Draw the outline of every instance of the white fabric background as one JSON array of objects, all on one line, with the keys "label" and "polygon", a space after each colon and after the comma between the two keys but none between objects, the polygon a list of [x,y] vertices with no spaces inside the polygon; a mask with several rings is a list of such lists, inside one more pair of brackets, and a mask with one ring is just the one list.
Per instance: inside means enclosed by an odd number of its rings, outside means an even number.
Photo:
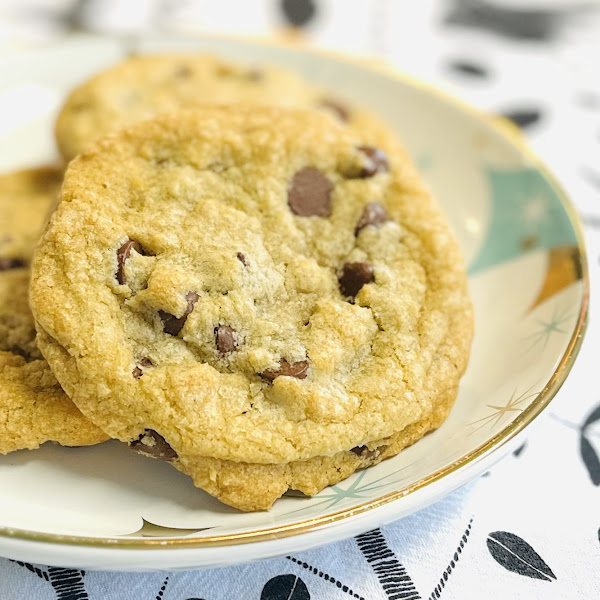
[{"label": "white fabric background", "polygon": [[[370,561],[360,548],[363,537],[284,558],[219,570],[144,574],[65,571],[0,559],[0,600],[220,600],[224,599],[289,600],[362,598],[369,600],[436,598],[463,600],[473,598],[540,600],[600,598],[600,465],[584,464],[581,452],[582,427],[587,417],[600,407],[600,392],[596,379],[600,341],[597,303],[593,300],[587,336],[572,373],[518,455],[509,456],[490,473],[429,508],[382,529],[375,545],[380,554],[388,550],[385,569],[378,558]],[[449,14],[459,20],[464,1],[411,3],[389,0],[315,0],[316,14],[297,37],[345,51],[373,55],[443,87],[490,112],[538,111],[540,117],[523,131],[566,186],[586,224],[593,299],[598,291],[598,261],[600,246],[600,20],[597,12],[563,13],[551,35],[541,41],[519,40],[484,29],[442,24]],[[263,0],[255,2],[123,1],[89,2],[76,16],[83,25],[99,30],[189,29],[289,36],[280,2]],[[0,52],[14,52],[24,45],[42,43],[66,32],[68,27],[61,18],[76,2],[40,0],[33,2],[3,2],[0,6]],[[495,531],[516,535],[514,565],[493,557]],[[595,454],[600,455],[600,409],[597,419],[584,430]],[[468,74],[451,66],[459,60],[485,68],[486,76]],[[538,567],[536,579],[527,571],[526,562]],[[481,2],[482,7],[503,3]],[[545,2],[528,2],[541,7]]]}]

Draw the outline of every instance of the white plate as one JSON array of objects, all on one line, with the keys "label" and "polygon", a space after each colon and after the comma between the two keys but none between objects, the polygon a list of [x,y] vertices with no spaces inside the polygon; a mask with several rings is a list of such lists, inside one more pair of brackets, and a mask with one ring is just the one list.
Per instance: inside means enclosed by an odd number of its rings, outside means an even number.
[{"label": "white plate", "polygon": [[[440,93],[412,81],[337,58],[270,45],[223,39],[207,39],[193,42],[195,48],[214,52],[242,62],[279,64],[297,70],[310,80],[380,113],[404,141],[443,206],[462,245],[469,266],[470,288],[475,308],[475,335],[471,361],[449,420],[440,428],[394,458],[359,473],[311,498],[283,497],[269,513],[243,514],[225,506],[193,487],[190,480],[168,465],[137,456],[115,441],[92,448],[69,449],[48,445],[35,452],[22,451],[0,458],[0,554],[13,558],[72,567],[112,569],[167,569],[222,565],[279,555],[338,540],[402,517],[444,496],[478,475],[518,443],[517,435],[544,409],[567,376],[581,342],[588,300],[588,278],[581,232],[570,203],[548,173],[520,142],[520,138]],[[75,38],[53,48],[0,60],[0,171],[40,164],[56,159],[52,125],[57,109],[67,90],[99,69],[114,62],[132,50],[168,50],[191,45],[178,42],[120,42],[113,39]]]}]

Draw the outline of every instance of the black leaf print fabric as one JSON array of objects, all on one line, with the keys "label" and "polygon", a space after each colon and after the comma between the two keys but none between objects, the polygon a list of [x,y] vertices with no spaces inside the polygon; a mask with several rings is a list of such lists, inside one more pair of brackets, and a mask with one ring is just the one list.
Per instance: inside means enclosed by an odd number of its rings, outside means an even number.
[{"label": "black leaf print fabric", "polygon": [[310,595],[304,581],[298,576],[291,574],[287,574],[277,576],[269,580],[265,585],[260,596],[260,600],[310,600]]},{"label": "black leaf print fabric", "polygon": [[448,3],[451,7],[450,11],[445,20],[450,26],[455,25],[471,28],[480,31],[486,31],[517,40],[527,39],[551,42],[554,31],[554,23],[550,12],[540,11],[533,11],[511,10],[511,5],[503,6],[504,3],[496,3],[458,2]]},{"label": "black leaf print fabric", "polygon": [[470,60],[464,60],[458,59],[450,62],[448,66],[450,70],[460,74],[475,78],[488,78],[489,73],[486,67]]},{"label": "black leaf print fabric", "polygon": [[526,442],[525,442],[516,449],[513,451],[513,455],[518,458],[519,457],[520,457],[526,446]]},{"label": "black leaf print fabric", "polygon": [[315,6],[313,0],[281,0],[281,7],[284,15],[289,24],[298,27],[306,26],[315,16]]},{"label": "black leaf print fabric", "polygon": [[487,541],[487,546],[490,553],[497,562],[506,569],[510,571],[528,577],[548,581],[557,580],[551,569],[534,549],[525,540],[514,534],[502,531],[497,531],[489,534]]},{"label": "black leaf print fabric", "polygon": [[504,111],[500,111],[500,115],[508,119],[517,125],[522,128],[526,128],[540,121],[542,114],[541,109],[535,108],[522,108],[520,109],[511,109]]},{"label": "black leaf print fabric", "polygon": [[600,404],[588,415],[583,424],[580,431],[580,454],[592,482],[596,486],[600,486],[600,459],[595,449],[588,438],[588,428],[597,421],[600,420]]},{"label": "black leaf print fabric", "polygon": [[600,420],[600,405],[599,405],[591,412],[585,420],[582,427],[584,430],[597,421]]},{"label": "black leaf print fabric", "polygon": [[580,450],[582,459],[588,471],[592,483],[597,486],[600,485],[600,460],[594,448],[586,437],[583,434],[580,439]]}]

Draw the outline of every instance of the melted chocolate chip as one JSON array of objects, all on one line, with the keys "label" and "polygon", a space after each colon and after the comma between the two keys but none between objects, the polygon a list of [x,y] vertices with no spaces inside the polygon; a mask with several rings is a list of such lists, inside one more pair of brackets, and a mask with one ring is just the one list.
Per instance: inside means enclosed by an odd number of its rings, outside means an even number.
[{"label": "melted chocolate chip", "polygon": [[371,177],[380,172],[387,172],[389,169],[389,165],[386,154],[381,149],[371,146],[364,145],[359,147],[358,150],[365,155],[367,159],[361,170],[359,171],[358,178],[366,178]]},{"label": "melted chocolate chip", "polygon": [[230,77],[239,76],[239,69],[235,68],[231,65],[225,64],[220,64],[215,66],[215,75],[219,77]]},{"label": "melted chocolate chip", "polygon": [[264,74],[261,70],[257,69],[250,69],[246,74],[246,76],[249,81],[256,82],[260,82],[264,78]]},{"label": "melted chocolate chip", "polygon": [[346,123],[349,119],[349,111],[347,107],[346,107],[338,101],[330,98],[323,98],[318,106],[330,110],[341,121]]},{"label": "melted chocolate chip", "polygon": [[152,361],[148,358],[142,358],[139,362],[139,366],[136,366],[132,371],[132,375],[137,379],[139,379],[143,374],[141,367],[148,367],[153,366],[153,365]]},{"label": "melted chocolate chip", "polygon": [[175,336],[177,336],[185,324],[187,318],[194,308],[199,296],[195,291],[191,291],[186,294],[187,306],[182,316],[178,317],[159,309],[159,315],[163,323],[163,328],[166,333]]},{"label": "melted chocolate chip", "polygon": [[237,259],[245,266],[247,266],[246,258],[244,254],[240,252],[238,252],[237,255]]},{"label": "melted chocolate chip", "polygon": [[227,325],[219,325],[214,330],[217,349],[222,356],[226,355],[236,350],[238,345],[237,342],[237,332],[231,327]]},{"label": "melted chocolate chip", "polygon": [[188,65],[182,64],[177,66],[174,73],[175,77],[182,79],[186,79],[190,77],[192,75],[192,71],[190,67]]},{"label": "melted chocolate chip", "polygon": [[130,255],[131,251],[134,250],[140,254],[144,255],[144,250],[140,242],[129,239],[117,250],[117,257],[118,265],[116,277],[119,284],[123,285],[126,281],[124,270],[125,264]]},{"label": "melted chocolate chip", "polygon": [[17,258],[10,258],[0,257],[0,271],[12,270],[13,269],[22,268],[26,266],[25,262],[21,259]]},{"label": "melted chocolate chip", "polygon": [[388,216],[386,210],[380,203],[374,202],[367,204],[364,208],[362,215],[357,224],[355,231],[357,237],[361,230],[369,225],[378,226],[388,221]]},{"label": "melted chocolate chip", "polygon": [[130,443],[130,448],[138,453],[155,458],[167,461],[172,461],[178,458],[177,454],[163,437],[154,430],[147,429],[135,440]]},{"label": "melted chocolate chip", "polygon": [[305,167],[296,173],[293,178],[291,186],[288,192],[288,203],[291,210],[294,214],[301,216],[320,216],[325,217],[331,215],[331,193],[334,187],[333,183],[318,169],[314,167]]},{"label": "melted chocolate chip", "polygon": [[302,379],[306,379],[309,364],[307,360],[290,363],[285,359],[281,359],[280,364],[278,369],[271,369],[263,372],[259,375],[267,380],[271,381],[280,376],[287,376]]},{"label": "melted chocolate chip", "polygon": [[364,285],[374,281],[374,271],[372,265],[366,262],[354,262],[352,263],[345,263],[342,268],[342,272],[338,279],[340,285],[340,289],[343,295],[349,297],[355,297]]},{"label": "melted chocolate chip", "polygon": [[82,112],[87,110],[91,107],[90,103],[86,102],[77,102],[79,103],[72,104],[70,108],[72,112],[79,113],[77,112]]},{"label": "melted chocolate chip", "polygon": [[377,458],[384,452],[388,445],[383,445],[371,450],[365,445],[361,445],[363,446],[358,446],[351,449],[351,453],[352,452],[357,455],[361,458],[367,460],[373,460]]}]

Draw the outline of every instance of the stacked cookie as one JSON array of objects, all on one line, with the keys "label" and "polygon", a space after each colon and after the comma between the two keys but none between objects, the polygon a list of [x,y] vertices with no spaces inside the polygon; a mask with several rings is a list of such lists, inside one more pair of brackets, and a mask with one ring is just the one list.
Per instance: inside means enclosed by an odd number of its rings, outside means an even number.
[{"label": "stacked cookie", "polygon": [[467,361],[472,333],[472,316],[461,253],[442,215],[403,150],[374,116],[345,107],[288,73],[275,70],[249,70],[205,57],[145,57],[131,59],[87,83],[69,97],[57,125],[58,144],[68,158],[78,154],[66,170],[57,208],[44,231],[33,259],[30,298],[38,333],[37,344],[68,397],[96,429],[142,453],[169,462],[192,477],[196,485],[230,505],[247,511],[267,509],[290,488],[312,496],[324,487],[395,454],[441,424],[449,412]]},{"label": "stacked cookie", "polygon": [[4,454],[21,449],[34,449],[46,441],[54,441],[67,446],[91,445],[103,441],[108,437],[83,416],[63,391],[35,343],[35,327],[28,300],[29,265],[40,231],[59,190],[63,172],[56,169],[46,168],[18,172],[0,176],[0,453]]}]

